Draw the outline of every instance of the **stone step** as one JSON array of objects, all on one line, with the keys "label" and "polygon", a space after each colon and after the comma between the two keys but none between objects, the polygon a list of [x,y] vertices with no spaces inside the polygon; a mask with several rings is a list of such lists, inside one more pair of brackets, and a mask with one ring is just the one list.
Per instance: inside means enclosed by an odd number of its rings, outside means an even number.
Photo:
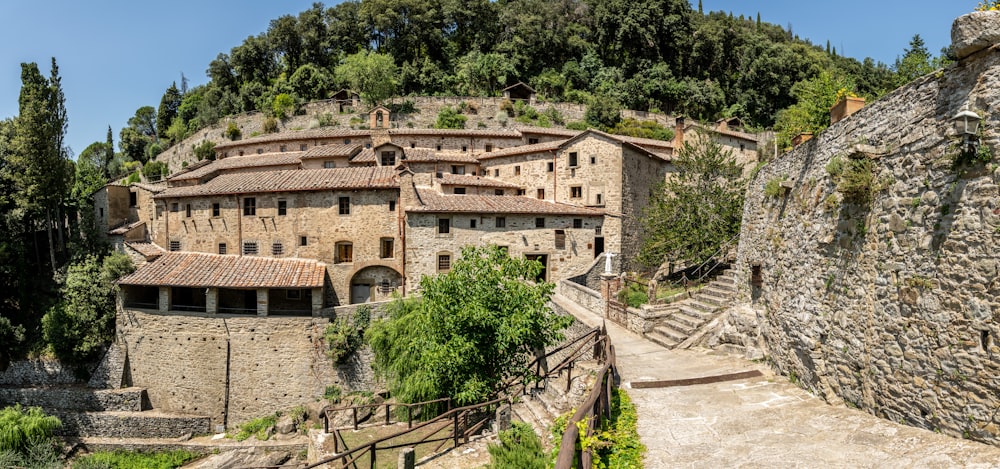
[{"label": "stone step", "polygon": [[701,315],[695,315],[682,311],[677,312],[666,319],[676,323],[684,324],[686,328],[697,328],[706,321]]},{"label": "stone step", "polygon": [[693,325],[683,322],[677,320],[673,318],[668,318],[660,322],[656,325],[660,325],[668,327],[673,330],[683,334],[686,336],[690,336],[693,331],[697,329],[697,325]]},{"label": "stone step", "polygon": [[655,343],[663,347],[668,349],[672,349],[676,347],[679,342],[670,337],[661,334],[654,330],[651,330],[645,334],[645,337]]},{"label": "stone step", "polygon": [[661,323],[654,327],[652,331],[662,336],[670,339],[677,343],[683,342],[689,335],[675,329],[671,326],[667,324]]},{"label": "stone step", "polygon": [[723,306],[729,303],[730,299],[725,296],[720,296],[711,291],[706,291],[704,290],[697,295],[696,300],[716,307]]},{"label": "stone step", "polygon": [[719,296],[728,298],[732,298],[736,294],[737,290],[734,285],[728,285],[712,283],[705,287],[702,291],[708,293],[714,294],[715,296]]},{"label": "stone step", "polygon": [[678,309],[693,315],[704,316],[711,313],[719,308],[715,305],[709,304],[696,299],[692,299],[678,305]]},{"label": "stone step", "polygon": [[68,436],[124,438],[177,438],[189,434],[197,435],[211,432],[210,418],[206,416],[185,415],[151,411],[144,412],[52,412],[64,423],[58,434]]},{"label": "stone step", "polygon": [[54,387],[10,387],[0,388],[0,407],[9,406],[19,403],[23,406],[29,406],[40,407],[47,410],[66,411],[95,412],[107,411],[138,412],[150,409],[145,389],[134,387],[130,388],[98,390],[80,386],[58,386]]}]

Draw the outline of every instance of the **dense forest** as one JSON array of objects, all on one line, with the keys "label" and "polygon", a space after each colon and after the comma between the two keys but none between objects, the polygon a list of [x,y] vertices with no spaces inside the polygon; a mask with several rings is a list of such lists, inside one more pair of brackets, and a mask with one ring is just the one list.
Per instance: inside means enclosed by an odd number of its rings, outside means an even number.
[{"label": "dense forest", "polygon": [[[149,162],[161,151],[230,114],[259,110],[279,118],[307,101],[325,99],[342,88],[357,90],[368,103],[405,95],[495,96],[506,86],[522,80],[536,89],[543,100],[584,103],[598,116],[618,116],[616,109],[654,110],[704,120],[736,116],[754,129],[775,128],[781,141],[801,131],[820,131],[828,121],[828,111],[837,95],[851,93],[873,99],[945,63],[947,53],[932,57],[917,34],[893,66],[841,57],[836,50],[802,41],[788,28],[720,12],[706,13],[684,0],[350,0],[329,8],[318,2],[306,11],[272,20],[266,32],[248,38],[206,65],[209,83],[188,89],[186,77],[166,88],[157,106],[142,105],[118,134],[117,149],[112,129],[72,159],[62,141],[67,123],[59,70],[53,58],[49,77],[44,77],[35,63],[23,64],[18,117],[0,121],[0,262],[0,367],[11,357],[50,352],[78,360],[90,359],[113,334],[113,278],[130,268],[128,261],[111,255],[93,234],[89,196],[108,180],[142,167],[146,175],[165,170],[165,165]],[[594,124],[613,125],[598,118]]]}]

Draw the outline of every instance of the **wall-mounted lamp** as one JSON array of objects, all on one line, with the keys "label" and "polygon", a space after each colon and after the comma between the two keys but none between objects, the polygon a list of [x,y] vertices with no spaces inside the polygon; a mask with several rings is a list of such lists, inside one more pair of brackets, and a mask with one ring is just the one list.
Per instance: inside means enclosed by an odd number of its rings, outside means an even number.
[{"label": "wall-mounted lamp", "polygon": [[977,113],[968,109],[968,106],[963,106],[962,110],[952,118],[952,121],[957,135],[963,137],[963,148],[967,150],[974,150],[979,144],[979,140],[978,135],[981,118]]}]

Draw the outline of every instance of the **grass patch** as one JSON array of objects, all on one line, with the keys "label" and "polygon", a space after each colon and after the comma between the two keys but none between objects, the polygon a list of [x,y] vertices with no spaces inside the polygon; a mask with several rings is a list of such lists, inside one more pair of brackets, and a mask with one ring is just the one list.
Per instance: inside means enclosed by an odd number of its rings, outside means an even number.
[{"label": "grass patch", "polygon": [[[580,422],[580,440],[578,444],[586,448],[591,448],[594,456],[594,467],[615,468],[643,468],[642,458],[647,449],[640,441],[637,429],[637,414],[636,409],[629,396],[623,389],[616,388],[612,390],[611,403],[611,418],[603,422],[601,428],[595,431],[591,437],[585,437],[586,425]],[[561,442],[568,420],[574,410],[557,418],[552,427],[553,436],[557,446],[553,450],[551,458],[552,463],[558,455],[558,442]],[[579,461],[575,461],[574,467],[579,467]]]},{"label": "grass patch", "polygon": [[106,452],[98,452],[78,459],[72,464],[73,469],[171,469],[179,467],[186,463],[202,457],[197,453],[181,450],[147,453],[122,451]]},{"label": "grass patch", "polygon": [[514,422],[511,429],[499,433],[500,444],[489,444],[488,449],[491,456],[491,463],[485,467],[488,469],[545,469],[548,465],[548,457],[545,452],[540,439],[534,432],[531,426],[522,422]]},{"label": "grass patch", "polygon": [[269,437],[268,430],[274,427],[277,421],[277,415],[268,415],[270,416],[259,417],[239,425],[239,431],[231,437],[237,441],[243,441],[247,439],[251,436],[255,436],[260,441],[266,441]]},{"label": "grass patch", "polygon": [[[349,430],[341,430],[341,434],[345,443],[349,449],[360,447],[378,439],[394,434],[406,429],[406,422],[385,426],[374,426],[361,428],[357,431]],[[430,439],[444,438],[451,434],[451,422],[447,421],[419,429],[411,433],[383,442],[380,446],[394,445],[417,441],[426,437]],[[356,462],[357,467],[375,467],[381,469],[396,469],[400,449],[377,450],[375,465],[371,466],[370,455],[366,454]],[[440,442],[409,445],[414,448],[417,460],[430,455]],[[452,448],[453,444],[447,441],[442,449]]]}]

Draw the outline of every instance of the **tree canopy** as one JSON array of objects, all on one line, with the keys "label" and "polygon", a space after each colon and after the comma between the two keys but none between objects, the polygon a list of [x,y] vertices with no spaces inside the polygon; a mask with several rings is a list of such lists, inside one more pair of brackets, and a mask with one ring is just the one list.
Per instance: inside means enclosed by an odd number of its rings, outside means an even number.
[{"label": "tree canopy", "polygon": [[389,306],[389,319],[373,322],[365,336],[375,355],[373,366],[380,376],[387,378],[392,395],[404,402],[415,402],[451,396],[458,404],[469,404],[484,400],[497,390],[497,386],[505,379],[531,372],[526,367],[533,351],[552,344],[562,338],[561,331],[571,322],[570,318],[555,314],[546,304],[554,289],[554,284],[534,281],[542,267],[540,263],[522,258],[512,258],[502,249],[496,246],[465,248],[448,273],[423,278],[420,283],[421,298],[417,299],[397,299]]}]

